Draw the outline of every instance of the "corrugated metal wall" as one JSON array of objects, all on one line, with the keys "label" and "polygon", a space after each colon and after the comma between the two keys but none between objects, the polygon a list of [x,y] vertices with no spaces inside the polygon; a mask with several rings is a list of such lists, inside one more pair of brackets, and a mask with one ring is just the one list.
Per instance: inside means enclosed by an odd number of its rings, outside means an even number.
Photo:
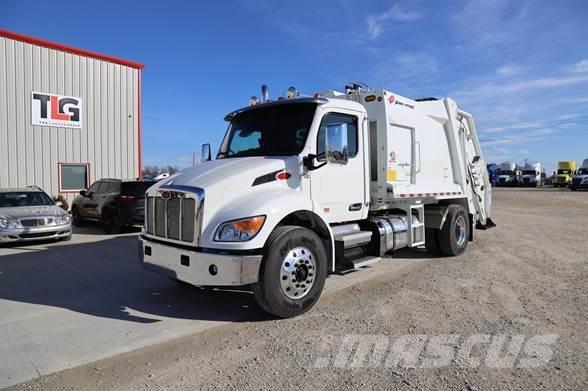
[{"label": "corrugated metal wall", "polygon": [[[39,185],[51,196],[58,195],[58,163],[90,163],[90,182],[102,178],[136,178],[139,174],[139,113],[138,98],[140,70],[126,66],[0,37],[0,187]],[[77,129],[37,126],[31,125],[31,91],[82,97],[82,129]],[[76,193],[67,193],[67,199],[71,202]]]}]

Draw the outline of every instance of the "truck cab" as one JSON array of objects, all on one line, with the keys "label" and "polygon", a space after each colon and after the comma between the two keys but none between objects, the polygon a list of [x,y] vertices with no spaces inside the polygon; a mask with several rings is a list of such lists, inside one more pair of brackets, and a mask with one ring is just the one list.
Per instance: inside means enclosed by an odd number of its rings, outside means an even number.
[{"label": "truck cab", "polygon": [[584,159],[582,165],[573,177],[570,185],[570,189],[574,191],[578,189],[588,189],[588,159]]},{"label": "truck cab", "polygon": [[490,217],[491,189],[472,115],[460,110],[452,100],[416,101],[382,90],[364,89],[354,83],[343,93],[330,91],[312,96],[300,96],[293,88],[277,100],[251,98],[250,105],[226,114],[228,127],[215,159],[211,160],[205,146],[202,163],[161,181],[147,191],[145,223],[140,239],[139,255],[145,268],[181,281],[200,286],[249,286],[261,308],[279,317],[295,316],[310,309],[319,297],[327,275],[338,270],[359,269],[381,260],[385,253],[404,247],[424,246],[435,255],[460,255],[472,239],[474,228],[486,229],[494,225]]},{"label": "truck cab", "polygon": [[518,165],[513,162],[508,161],[500,164],[498,175],[498,186],[518,186],[520,183],[521,171]]},{"label": "truck cab", "polygon": [[543,179],[544,175],[541,167],[541,163],[538,162],[532,163],[525,161],[525,162],[521,170],[521,185],[529,187],[529,186],[536,187],[543,185]]},{"label": "truck cab", "polygon": [[496,186],[498,183],[498,165],[495,163],[489,163],[491,164],[487,164],[487,169],[489,177],[489,180],[492,186]]},{"label": "truck cab", "polygon": [[572,181],[572,177],[574,176],[576,169],[576,161],[559,161],[558,164],[557,173],[554,179],[554,187],[566,187],[570,185]]}]

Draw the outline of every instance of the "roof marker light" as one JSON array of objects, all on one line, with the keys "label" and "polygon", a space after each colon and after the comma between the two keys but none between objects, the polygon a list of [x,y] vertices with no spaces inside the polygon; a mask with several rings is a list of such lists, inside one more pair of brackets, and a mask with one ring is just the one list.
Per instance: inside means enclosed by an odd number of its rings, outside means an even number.
[{"label": "roof marker light", "polygon": [[291,99],[299,96],[300,95],[298,90],[294,87],[292,86],[288,88],[286,92],[286,97],[289,99]]},{"label": "roof marker light", "polygon": [[249,99],[248,105],[251,106],[257,105],[259,102],[256,96],[251,96]]}]

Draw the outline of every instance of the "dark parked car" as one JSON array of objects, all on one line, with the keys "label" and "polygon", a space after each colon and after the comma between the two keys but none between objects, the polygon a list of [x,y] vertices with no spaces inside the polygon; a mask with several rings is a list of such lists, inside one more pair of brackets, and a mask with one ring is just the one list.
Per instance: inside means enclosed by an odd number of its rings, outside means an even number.
[{"label": "dark parked car", "polygon": [[102,179],[95,182],[86,190],[82,190],[72,203],[72,209],[73,222],[75,226],[80,226],[86,221],[97,221],[102,223],[106,233],[118,233],[126,226],[141,224],[144,222],[145,194],[146,190],[156,182],[147,180],[134,180]]}]

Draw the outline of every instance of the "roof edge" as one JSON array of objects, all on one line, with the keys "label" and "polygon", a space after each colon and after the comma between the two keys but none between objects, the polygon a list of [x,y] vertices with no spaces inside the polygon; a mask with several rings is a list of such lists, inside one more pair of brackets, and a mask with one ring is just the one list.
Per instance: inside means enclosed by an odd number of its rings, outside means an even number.
[{"label": "roof edge", "polygon": [[130,67],[138,69],[144,69],[145,65],[141,63],[127,60],[82,49],[45,40],[25,35],[2,29],[0,29],[0,37],[3,37],[20,41],[27,43],[45,47],[48,48],[97,59]]}]

